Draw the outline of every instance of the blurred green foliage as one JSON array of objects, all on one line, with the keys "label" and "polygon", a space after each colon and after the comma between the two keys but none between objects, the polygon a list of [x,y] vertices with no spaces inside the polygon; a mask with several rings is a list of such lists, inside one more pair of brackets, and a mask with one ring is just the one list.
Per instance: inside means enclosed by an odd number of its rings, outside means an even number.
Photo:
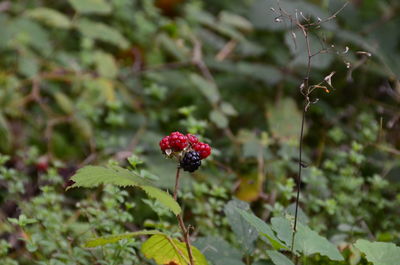
[{"label": "blurred green foliage", "polygon": [[[172,214],[136,190],[108,187],[89,191],[77,190],[65,191],[69,178],[78,168],[88,164],[105,164],[111,159],[114,164],[124,164],[133,153],[144,162],[139,167],[146,176],[155,179],[161,188],[172,189],[175,165],[163,158],[158,149],[160,137],[176,130],[202,135],[213,147],[212,159],[192,176],[184,175],[181,195],[187,223],[195,227],[195,245],[200,248],[218,240],[218,246],[229,254],[218,261],[211,252],[206,255],[213,264],[227,264],[226,258],[234,258],[228,264],[270,264],[264,242],[253,238],[254,248],[247,249],[244,259],[240,253],[242,238],[234,235],[227,207],[233,196],[250,203],[254,212],[264,220],[287,214],[293,215],[302,99],[298,89],[305,74],[306,54],[300,33],[291,31],[290,24],[276,22],[271,7],[277,9],[277,1],[251,0],[242,1],[182,0],[61,0],[0,1],[0,151],[0,264],[148,264],[139,252],[141,238],[131,239],[103,248],[88,250],[80,246],[89,237],[145,228],[179,233]],[[333,89],[329,94],[322,90],[312,94],[319,101],[308,110],[304,145],[304,174],[301,198],[301,219],[340,247],[346,259],[342,264],[367,264],[359,251],[350,244],[360,238],[399,243],[400,175],[400,107],[400,31],[399,2],[395,0],[353,0],[339,14],[310,35],[313,52],[329,47],[331,52],[319,54],[313,59],[311,80],[317,83],[334,70]],[[281,1],[282,7],[289,12],[302,11],[304,16],[325,18],[338,11],[345,2],[338,0]],[[329,264],[323,257],[316,255],[307,259],[307,264]]]}]

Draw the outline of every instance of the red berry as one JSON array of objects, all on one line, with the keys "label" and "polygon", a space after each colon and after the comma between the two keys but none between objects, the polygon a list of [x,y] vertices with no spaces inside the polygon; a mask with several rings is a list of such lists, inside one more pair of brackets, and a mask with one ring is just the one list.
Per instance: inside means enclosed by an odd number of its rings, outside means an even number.
[{"label": "red berry", "polygon": [[164,150],[169,149],[171,148],[170,143],[170,139],[169,139],[170,137],[169,136],[165,136],[159,143],[159,145],[162,151],[166,151]]},{"label": "red berry", "polygon": [[43,172],[47,171],[49,165],[49,161],[47,156],[41,156],[40,158],[39,156],[36,166],[38,171]]},{"label": "red berry", "polygon": [[198,138],[194,135],[190,134],[188,134],[186,135],[189,142],[189,143],[193,145],[199,142]]},{"label": "red berry", "polygon": [[175,151],[180,151],[184,149],[188,144],[188,140],[186,136],[179,132],[172,132],[169,137],[169,143],[171,148]]},{"label": "red berry", "polygon": [[205,159],[207,157],[211,154],[211,147],[207,144],[200,142],[199,142],[193,146],[193,149],[198,152],[201,158],[201,159]]}]

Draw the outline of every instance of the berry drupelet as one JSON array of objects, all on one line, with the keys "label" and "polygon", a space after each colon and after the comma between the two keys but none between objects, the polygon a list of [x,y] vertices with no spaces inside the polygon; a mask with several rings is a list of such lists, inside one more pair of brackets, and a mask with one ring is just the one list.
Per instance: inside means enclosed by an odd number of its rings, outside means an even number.
[{"label": "berry drupelet", "polygon": [[201,158],[201,159],[205,159],[207,157],[211,154],[211,147],[207,144],[201,142],[197,142],[193,147],[194,150],[198,152]]},{"label": "berry drupelet", "polygon": [[185,154],[183,158],[182,158],[180,162],[180,166],[184,171],[193,172],[198,169],[201,165],[201,159],[199,153],[195,151],[190,151],[186,153]]},{"label": "berry drupelet", "polygon": [[169,137],[169,141],[170,147],[171,148],[175,151],[181,151],[186,147],[188,146],[188,140],[186,136],[179,132],[172,132]]},{"label": "berry drupelet", "polygon": [[187,134],[186,136],[188,140],[190,145],[194,145],[199,142],[198,138],[194,135],[191,134]]},{"label": "berry drupelet", "polygon": [[159,143],[160,148],[164,153],[165,151],[166,150],[171,148],[169,141],[169,136],[165,136]]}]

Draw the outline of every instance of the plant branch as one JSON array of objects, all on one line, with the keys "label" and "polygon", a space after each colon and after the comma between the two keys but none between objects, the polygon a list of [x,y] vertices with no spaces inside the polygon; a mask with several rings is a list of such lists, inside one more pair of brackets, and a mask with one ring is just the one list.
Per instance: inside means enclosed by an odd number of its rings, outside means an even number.
[{"label": "plant branch", "polygon": [[301,128],[299,142],[299,158],[298,169],[297,190],[296,200],[295,213],[294,226],[293,230],[291,246],[291,251],[293,254],[294,247],[295,233],[296,235],[297,227],[298,211],[299,201],[301,188],[301,184],[302,164],[302,146],[304,132],[305,116],[307,110],[306,109],[306,104],[303,109],[302,116]]},{"label": "plant branch", "polygon": [[175,201],[177,201],[178,192],[179,188],[179,184],[180,172],[180,167],[178,166],[177,168],[175,182],[175,186],[173,196]]},{"label": "plant branch", "polygon": [[[190,265],[195,265],[194,261],[191,247],[190,242],[190,238],[189,231],[186,227],[183,221],[182,214],[178,214],[177,217],[178,222],[182,233],[183,235],[184,242],[185,242],[189,257]],[[180,173],[180,168],[178,165],[176,173],[175,186],[173,196],[175,200],[176,202],[178,198],[179,181]]]},{"label": "plant branch", "polygon": [[349,4],[349,1],[346,1],[342,6],[342,7],[335,12],[335,13],[328,17],[324,19],[320,19],[316,22],[312,23],[310,23],[306,26],[317,26],[329,21],[335,19],[340,12]]},{"label": "plant branch", "polygon": [[[278,15],[275,19],[276,22],[281,22],[286,20],[290,21],[291,30],[295,46],[297,48],[296,39],[296,35],[292,28],[294,24],[301,33],[302,33],[305,39],[305,43],[307,52],[307,64],[306,73],[302,83],[300,86],[300,92],[304,98],[304,103],[302,113],[302,119],[299,140],[299,160],[298,165],[297,188],[297,192],[295,206],[295,212],[291,246],[292,259],[295,259],[295,264],[297,265],[299,261],[293,251],[296,233],[297,232],[298,212],[301,188],[301,181],[303,162],[302,163],[303,142],[306,113],[311,104],[318,102],[316,101],[311,101],[310,96],[314,89],[319,88],[325,88],[325,91],[329,92],[327,88],[321,85],[322,82],[316,85],[310,85],[310,77],[313,57],[319,54],[329,52],[329,50],[324,48],[316,53],[312,53],[310,38],[310,31],[313,29],[318,29],[320,25],[336,18],[339,13],[348,5],[348,1],[338,10],[330,16],[324,19],[318,18],[316,22],[312,21],[311,17],[306,18],[300,10],[300,12],[296,11],[295,15],[290,14],[281,7],[279,0],[277,0],[278,10],[271,8],[274,13]],[[327,83],[331,88],[331,78],[334,73],[333,71],[331,74],[325,77],[323,82]],[[301,17],[297,16],[300,14]]]},{"label": "plant branch", "polygon": [[[303,33],[307,50],[308,59],[307,57],[307,66],[306,75],[302,84],[300,87],[300,91],[304,98],[304,105],[302,113],[302,117],[300,134],[299,141],[299,158],[298,167],[297,190],[295,208],[294,224],[293,229],[291,247],[292,257],[295,258],[294,251],[295,236],[297,231],[298,213],[299,204],[301,188],[301,183],[302,169],[303,165],[302,160],[304,129],[306,113],[311,103],[310,100],[310,82],[309,82],[311,70],[311,63],[313,56],[310,43],[308,27],[303,25],[297,20],[297,26]],[[295,264],[298,265],[298,259],[296,258]]]}]

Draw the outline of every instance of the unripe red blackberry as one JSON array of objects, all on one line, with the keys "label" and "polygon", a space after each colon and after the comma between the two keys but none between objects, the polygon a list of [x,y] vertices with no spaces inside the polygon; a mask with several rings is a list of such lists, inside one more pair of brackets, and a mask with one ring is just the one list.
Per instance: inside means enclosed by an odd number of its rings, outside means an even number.
[{"label": "unripe red blackberry", "polygon": [[207,157],[211,154],[211,147],[207,144],[200,142],[199,142],[193,146],[193,149],[198,152],[201,158],[201,159],[205,159]]},{"label": "unripe red blackberry", "polygon": [[163,138],[162,139],[159,143],[160,149],[164,152],[166,150],[171,148],[169,140],[169,136],[167,136]]},{"label": "unripe red blackberry", "polygon": [[180,162],[180,166],[184,171],[193,172],[198,169],[201,165],[201,159],[199,153],[195,151],[190,151],[186,153],[185,154],[183,158],[182,158]]},{"label": "unripe red blackberry", "polygon": [[175,151],[182,151],[188,144],[188,140],[186,136],[179,132],[174,132],[170,134],[169,139],[169,143],[171,148]]},{"label": "unripe red blackberry", "polygon": [[37,162],[36,167],[38,171],[43,172],[47,171],[47,170],[49,166],[49,160],[47,156],[42,156],[38,158]]},{"label": "unripe red blackberry", "polygon": [[190,134],[187,134],[186,136],[190,144],[193,145],[199,142],[198,138],[194,135]]}]

